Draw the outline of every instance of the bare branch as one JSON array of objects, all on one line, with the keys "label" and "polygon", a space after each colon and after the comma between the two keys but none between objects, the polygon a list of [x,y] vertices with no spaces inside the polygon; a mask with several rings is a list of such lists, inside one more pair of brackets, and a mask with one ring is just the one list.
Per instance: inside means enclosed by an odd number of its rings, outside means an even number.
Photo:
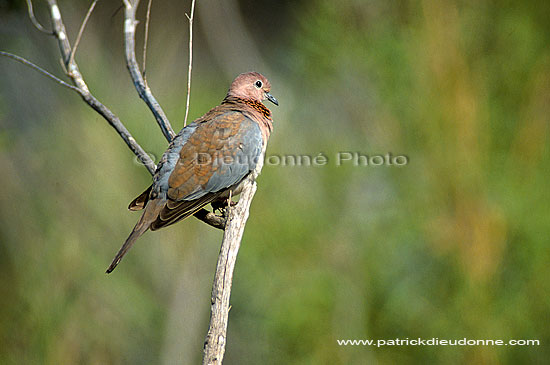
[{"label": "bare branch", "polygon": [[149,155],[136,141],[117,116],[113,114],[110,110],[96,99],[93,95],[88,92],[83,98],[85,102],[89,105],[107,120],[107,121],[117,132],[134,154],[138,157],[140,161],[147,169],[151,175],[154,175],[157,167]]},{"label": "bare branch", "polygon": [[191,7],[190,15],[186,15],[188,19],[189,23],[189,57],[188,72],[187,89],[186,104],[186,108],[184,122],[184,126],[186,126],[189,112],[190,99],[191,83],[192,63],[192,59],[193,43],[192,45],[193,37],[193,22],[194,16],[195,0],[192,0]]},{"label": "bare branch", "polygon": [[145,31],[144,39],[143,56],[143,69],[142,73],[144,80],[146,86],[148,86],[147,82],[146,73],[146,60],[147,54],[148,36],[149,32],[150,14],[151,10],[152,0],[149,0],[148,3],[146,16]]},{"label": "bare branch", "polygon": [[0,55],[5,57],[10,58],[20,63],[30,67],[53,80],[59,84],[72,90],[82,95],[82,91],[78,88],[69,84],[37,65],[29,61],[22,57],[6,52],[0,51]]},{"label": "bare branch", "polygon": [[135,15],[140,0],[124,0],[125,7],[124,38],[126,63],[135,87],[141,99],[143,99],[153,114],[165,138],[170,142],[176,135],[173,130],[170,123],[161,107],[151,92],[149,87],[147,86],[139,69],[135,54],[135,30],[137,23]]},{"label": "bare branch", "polygon": [[257,188],[256,183],[250,178],[245,181],[241,196],[236,206],[229,209],[229,219],[226,226],[218,260],[213,284],[211,300],[211,316],[209,329],[204,344],[203,365],[218,364],[222,364],[225,351],[227,326],[230,307],[229,303],[231,291],[233,275],[235,264],[246,222],[248,218],[250,205]]},{"label": "bare branch", "polygon": [[56,0],[48,0],[52,22],[54,29],[54,34],[58,41],[63,63],[67,74],[72,80],[76,87],[77,87],[83,91],[89,92],[88,88],[84,80],[74,59],[71,61],[70,57],[72,50],[67,35],[66,29],[61,17],[61,14]]},{"label": "bare branch", "polygon": [[29,17],[34,26],[40,31],[44,33],[50,35],[54,35],[53,31],[49,31],[44,28],[38,21],[35,16],[34,13],[32,2],[31,0],[26,0],[27,4],[28,12]]},{"label": "bare branch", "polygon": [[72,51],[56,0],[48,0],[52,22],[54,30],[54,34],[57,39],[66,73],[73,82],[82,98],[86,103],[104,117],[107,121],[117,132],[131,150],[139,159],[151,174],[154,174],[156,168],[155,164],[151,158],[136,141],[122,123],[119,118],[100,102],[91,94],[73,57],[71,57]]},{"label": "bare branch", "polygon": [[79,44],[84,30],[91,14],[98,0],[94,0],[90,6],[86,15],[82,23],[80,28],[73,48],[72,49],[69,59],[69,64],[73,62],[74,61],[74,57]]}]

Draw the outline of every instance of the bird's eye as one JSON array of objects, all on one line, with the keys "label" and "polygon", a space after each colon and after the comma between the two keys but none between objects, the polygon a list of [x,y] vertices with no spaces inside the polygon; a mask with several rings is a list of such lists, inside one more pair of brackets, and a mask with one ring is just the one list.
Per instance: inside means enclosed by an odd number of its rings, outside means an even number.
[{"label": "bird's eye", "polygon": [[257,88],[261,88],[262,87],[262,83],[259,79],[258,81],[256,81],[255,85]]}]

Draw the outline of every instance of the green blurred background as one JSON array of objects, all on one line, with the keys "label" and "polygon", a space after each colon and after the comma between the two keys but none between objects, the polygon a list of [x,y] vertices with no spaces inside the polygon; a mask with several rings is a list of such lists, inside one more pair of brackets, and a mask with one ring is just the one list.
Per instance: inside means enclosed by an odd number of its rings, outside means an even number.
[{"label": "green blurred background", "polygon": [[[549,187],[550,56],[550,1],[353,0],[247,1],[198,0],[196,12],[191,117],[196,118],[221,101],[233,76],[248,70],[262,71],[271,81],[281,107],[273,108],[275,124],[267,155],[300,154],[329,156],[329,164],[321,167],[264,166],[236,266],[225,364],[546,363],[550,357],[550,191]],[[150,183],[150,177],[114,131],[74,93],[11,60],[0,57],[0,363],[89,364],[199,363],[209,319],[210,290],[222,233],[192,219],[142,238],[110,277],[103,272],[139,216],[126,210],[126,205]],[[92,92],[120,117],[141,145],[158,159],[167,145],[146,106],[139,100],[124,66],[122,48],[122,15],[117,1],[99,1],[75,57]],[[189,1],[157,1],[153,2],[147,72],[150,85],[176,130],[182,128],[185,105]],[[62,76],[56,41],[32,28],[23,1],[1,1],[0,6],[0,48],[23,56]],[[408,346],[394,347],[337,346],[337,339],[539,339],[541,346]],[[408,166],[337,166],[333,157],[340,150],[368,154],[401,153],[410,157]],[[72,42],[90,1],[60,1],[60,7]],[[44,2],[34,1],[38,19],[50,28]],[[143,40],[143,21],[138,28],[138,45]],[[138,16],[144,20],[145,1]]]}]

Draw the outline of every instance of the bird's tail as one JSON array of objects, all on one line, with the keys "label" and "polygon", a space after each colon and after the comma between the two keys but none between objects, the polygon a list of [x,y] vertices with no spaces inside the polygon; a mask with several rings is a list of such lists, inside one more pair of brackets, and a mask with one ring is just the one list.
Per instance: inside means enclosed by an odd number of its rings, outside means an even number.
[{"label": "bird's tail", "polygon": [[143,214],[128,237],[123,245],[118,252],[110,265],[106,271],[107,274],[111,273],[116,267],[120,262],[124,256],[138,238],[148,230],[151,224],[156,218],[160,209],[162,209],[162,202],[156,201],[151,201],[147,206]]},{"label": "bird's tail", "polygon": [[148,229],[148,226],[143,224],[140,226],[138,222],[129,236],[125,242],[116,255],[109,267],[106,271],[106,273],[111,273],[116,267],[122,259],[123,257],[132,246],[137,239]]}]

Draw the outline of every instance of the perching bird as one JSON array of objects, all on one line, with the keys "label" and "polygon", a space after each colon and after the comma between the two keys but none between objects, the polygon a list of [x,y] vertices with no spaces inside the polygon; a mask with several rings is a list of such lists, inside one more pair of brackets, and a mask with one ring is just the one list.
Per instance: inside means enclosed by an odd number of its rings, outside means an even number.
[{"label": "perching bird", "polygon": [[175,223],[192,215],[207,204],[223,201],[240,193],[242,182],[249,177],[255,178],[261,169],[268,139],[272,130],[271,111],[261,103],[266,99],[278,106],[278,102],[270,93],[271,85],[264,76],[256,72],[248,72],[240,75],[233,81],[226,96],[220,105],[214,108],[181,130],[162,157],[153,178],[153,184],[129,204],[129,210],[145,210],[106,272],[112,272],[139,236],[149,229],[153,231]]}]

